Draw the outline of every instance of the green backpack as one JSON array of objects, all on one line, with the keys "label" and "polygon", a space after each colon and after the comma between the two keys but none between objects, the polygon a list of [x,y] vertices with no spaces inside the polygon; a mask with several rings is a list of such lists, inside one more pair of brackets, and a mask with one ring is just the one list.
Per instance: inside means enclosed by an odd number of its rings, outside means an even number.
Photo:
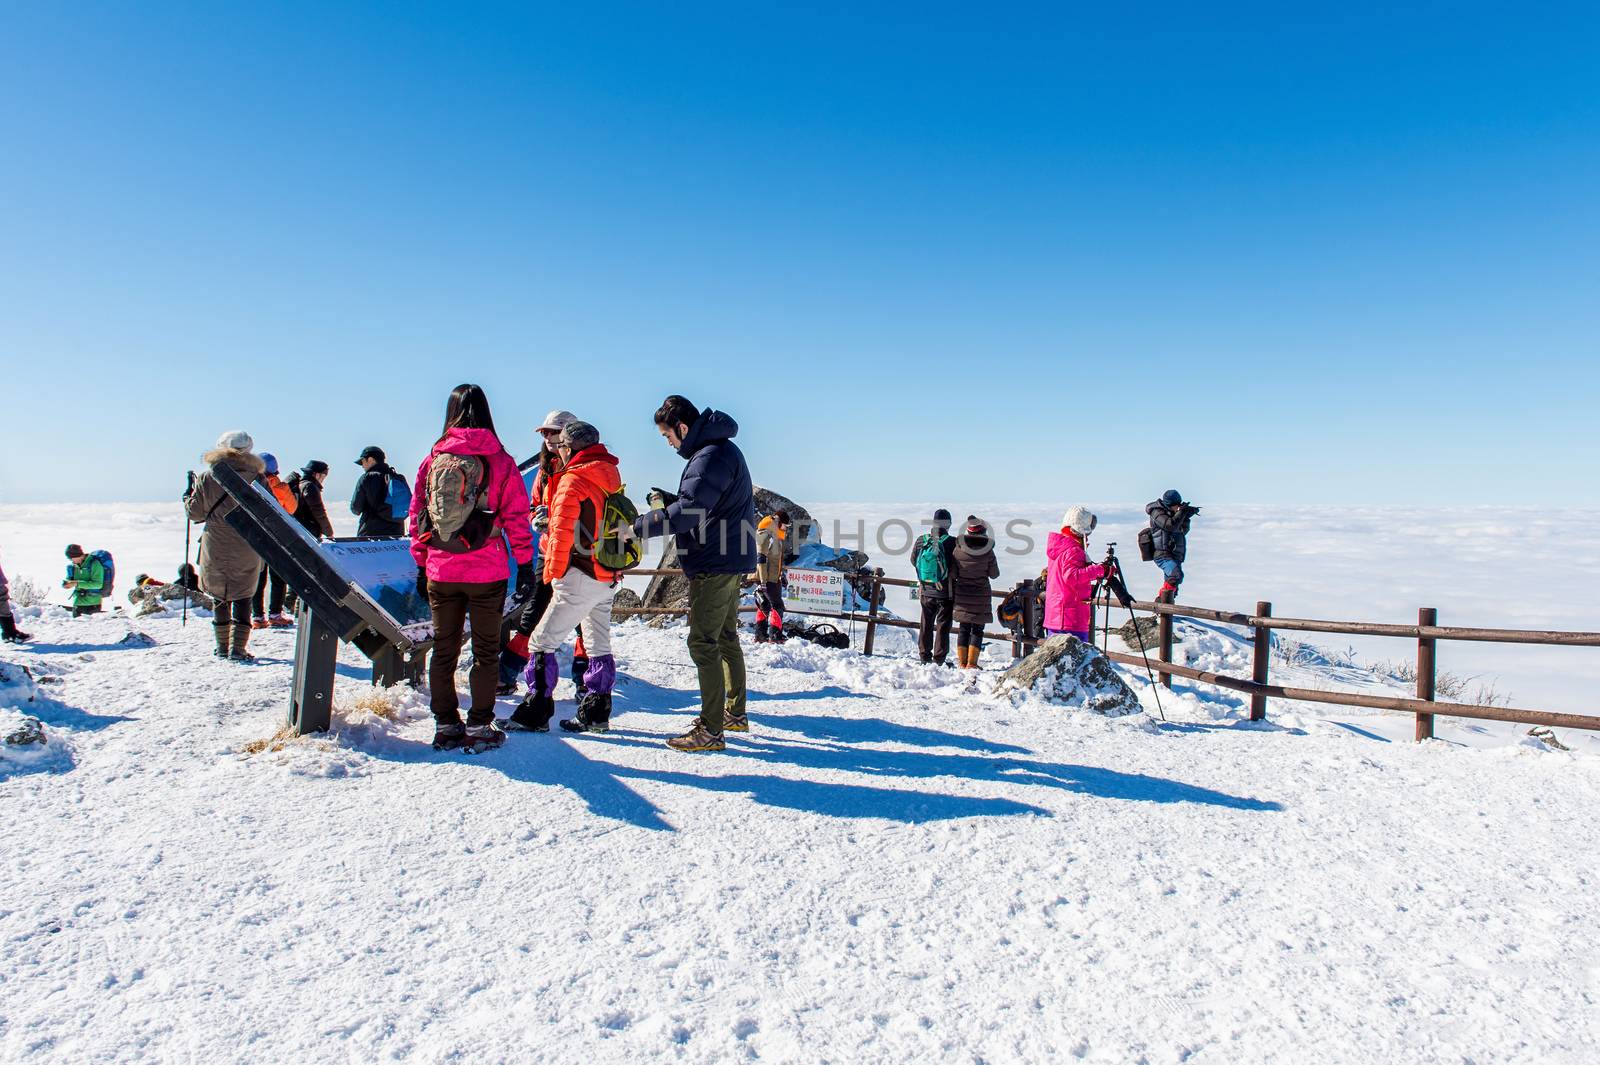
[{"label": "green backpack", "polygon": [[919,539],[915,559],[915,564],[918,580],[927,584],[942,584],[948,576],[947,562],[943,546],[948,537],[927,533]]},{"label": "green backpack", "polygon": [[638,510],[627,496],[624,485],[606,496],[600,524],[600,533],[594,546],[593,560],[599,566],[614,572],[625,571],[637,567],[642,559],[643,549],[640,541],[635,538],[624,539],[618,531],[625,525],[631,527],[638,515]]}]

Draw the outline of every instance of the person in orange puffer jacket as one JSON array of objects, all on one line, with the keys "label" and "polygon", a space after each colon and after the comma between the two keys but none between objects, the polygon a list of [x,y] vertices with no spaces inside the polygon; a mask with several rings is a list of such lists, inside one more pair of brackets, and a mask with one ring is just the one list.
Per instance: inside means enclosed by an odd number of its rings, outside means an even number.
[{"label": "person in orange puffer jacket", "polygon": [[[294,623],[285,613],[287,586],[282,577],[263,566],[251,603],[251,628],[290,627]],[[274,455],[262,451],[260,456],[265,466],[263,480],[281,507],[292,516],[300,503],[295,491],[279,477],[279,465]],[[269,600],[267,592],[269,581],[271,588]]]},{"label": "person in orange puffer jacket", "polygon": [[558,677],[557,652],[567,633],[577,624],[589,659],[576,716],[559,722],[564,730],[575,732],[608,732],[616,665],[610,643],[610,617],[618,575],[595,562],[594,545],[600,534],[606,496],[621,489],[618,461],[600,442],[597,429],[584,421],[573,421],[562,429],[556,448],[561,467],[550,480],[548,524],[541,546],[544,579],[552,585],[552,598],[532,635],[526,676],[531,690],[507,723],[507,729],[545,731],[554,712],[554,691]]}]

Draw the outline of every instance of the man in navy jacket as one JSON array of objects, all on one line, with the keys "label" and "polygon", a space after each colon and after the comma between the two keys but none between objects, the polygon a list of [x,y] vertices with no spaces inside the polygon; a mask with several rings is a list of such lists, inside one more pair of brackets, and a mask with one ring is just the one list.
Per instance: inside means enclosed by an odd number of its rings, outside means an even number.
[{"label": "man in navy jacket", "polygon": [[748,732],[744,659],[737,631],[741,582],[756,567],[756,531],[752,481],[744,456],[732,439],[739,429],[732,417],[709,408],[701,411],[681,395],[671,395],[654,415],[659,433],[686,461],[677,498],[669,502],[652,492],[651,509],[636,520],[633,531],[640,540],[673,533],[679,562],[690,583],[688,648],[697,669],[703,709],[692,730],[667,742],[674,749],[689,752],[723,750],[723,730]]}]

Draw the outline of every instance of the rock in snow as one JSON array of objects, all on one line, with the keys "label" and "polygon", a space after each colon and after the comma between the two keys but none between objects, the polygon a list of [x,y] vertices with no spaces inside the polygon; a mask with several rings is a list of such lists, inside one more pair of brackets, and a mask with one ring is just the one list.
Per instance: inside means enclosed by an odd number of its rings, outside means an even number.
[{"label": "rock in snow", "polygon": [[1087,710],[1109,717],[1127,716],[1143,710],[1135,694],[1119,676],[1110,660],[1089,645],[1070,635],[1058,635],[1046,640],[1030,655],[1020,660],[1003,674],[997,686],[997,691],[1031,692],[1049,702]]}]

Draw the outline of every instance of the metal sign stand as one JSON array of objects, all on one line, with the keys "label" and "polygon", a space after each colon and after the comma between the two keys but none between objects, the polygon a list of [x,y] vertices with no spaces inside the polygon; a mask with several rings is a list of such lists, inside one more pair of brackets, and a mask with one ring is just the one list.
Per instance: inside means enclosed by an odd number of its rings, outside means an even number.
[{"label": "metal sign stand", "polygon": [[330,724],[339,639],[336,632],[319,620],[315,611],[302,600],[297,607],[297,627],[288,726],[297,735],[329,730]]}]

